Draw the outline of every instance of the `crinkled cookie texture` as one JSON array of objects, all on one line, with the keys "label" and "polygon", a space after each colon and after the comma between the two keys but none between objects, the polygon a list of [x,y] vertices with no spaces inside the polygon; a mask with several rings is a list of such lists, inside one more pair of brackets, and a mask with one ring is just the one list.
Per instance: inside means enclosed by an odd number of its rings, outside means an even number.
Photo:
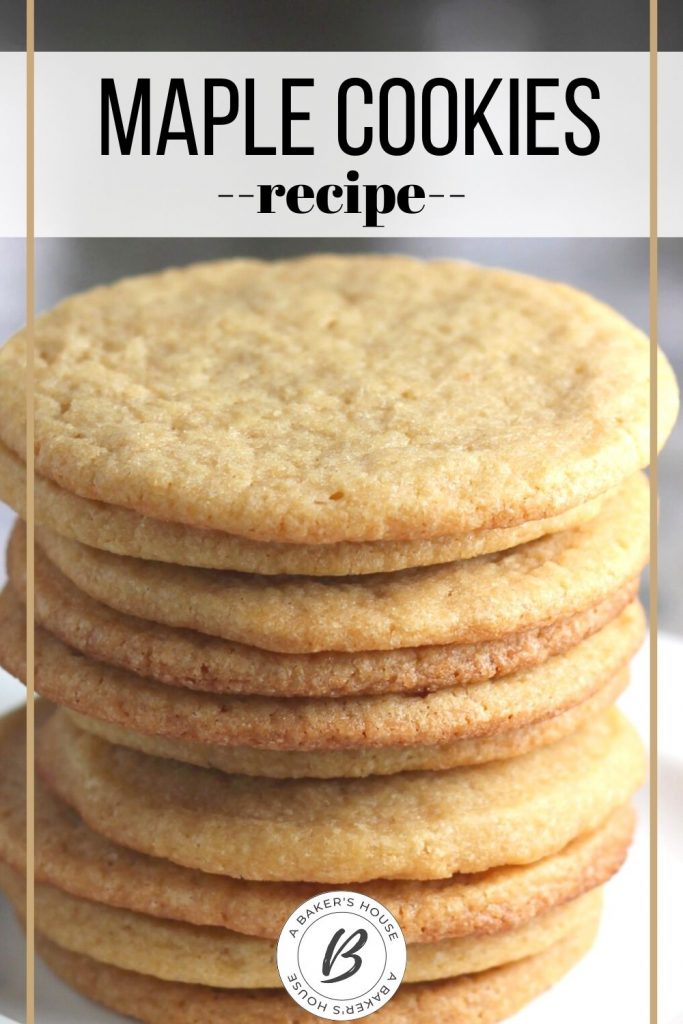
[{"label": "crinkled cookie texture", "polygon": [[[300,1007],[285,993],[275,990],[257,990],[245,992],[163,981],[140,973],[125,971],[67,951],[37,935],[39,954],[61,978],[85,996],[116,1011],[149,1024],[259,1024],[306,1024],[319,1019]],[[463,1024],[493,1024],[511,1015],[555,983],[579,961],[593,944],[598,923],[588,920],[570,935],[542,953],[490,970],[443,981],[403,985],[391,1002],[373,1016],[379,1024],[428,1024],[451,1020]]]},{"label": "crinkled cookie texture", "polygon": [[[507,528],[474,531],[456,536],[399,542],[387,541],[317,545],[264,543],[208,529],[197,528],[143,516],[131,510],[82,497],[66,491],[50,480],[37,476],[35,480],[35,509],[38,522],[60,534],[90,546],[118,554],[184,565],[270,575],[284,574],[323,575],[350,575],[394,571],[415,566],[437,564],[502,550],[588,521],[600,510],[604,497],[584,503],[556,516],[531,521]],[[24,463],[0,443],[0,499],[25,516],[26,475]]]},{"label": "crinkled cookie texture", "polygon": [[[69,491],[159,518],[267,541],[317,543],[411,540],[509,526],[557,514],[599,495],[648,462],[649,454],[649,344],[644,335],[607,306],[567,286],[464,263],[385,256],[316,256],[281,262],[238,260],[205,264],[129,279],[72,297],[38,319],[35,329],[36,471]],[[16,454],[25,458],[24,405],[25,333],[21,331],[0,353],[1,440]],[[669,434],[678,402],[671,367],[659,356],[660,441]]]},{"label": "crinkled cookie texture", "polygon": [[477,872],[501,865],[526,864],[560,851],[569,841],[599,825],[609,813],[627,801],[643,778],[643,750],[636,733],[616,711],[610,711],[557,743],[507,761],[435,773],[421,772],[353,780],[268,780],[234,776],[157,758],[109,744],[78,729],[64,714],[56,713],[39,731],[37,765],[42,777],[90,826],[113,841],[187,867],[259,881],[363,882],[373,878],[445,879],[457,872]]},{"label": "crinkled cookie texture", "polygon": [[[513,731],[543,722],[552,731],[558,727],[556,717],[595,696],[598,704],[612,702],[625,684],[624,667],[642,640],[644,629],[642,609],[633,604],[614,621],[576,647],[534,669],[493,681],[422,695],[403,694],[374,697],[288,699],[213,695],[173,689],[81,656],[38,627],[35,634],[35,684],[38,692],[53,702],[136,733],[223,747],[243,745],[272,750],[308,751],[359,748],[359,768],[368,747],[386,748],[385,768],[402,755],[390,748],[399,745],[429,745],[492,738],[504,733],[511,753],[519,746],[544,740],[544,729],[537,735],[508,736]],[[11,592],[0,595],[0,663],[18,678],[25,678],[25,611]],[[476,742],[444,753],[459,763],[480,759],[486,750],[478,751]],[[444,752],[422,750],[422,756],[439,758]],[[315,762],[302,757],[303,767],[315,768]],[[489,754],[499,754],[507,748],[494,745]]]},{"label": "crinkled cookie texture", "polygon": [[[293,697],[320,697],[418,691],[422,694],[442,688],[484,681],[537,665],[554,655],[561,654],[615,618],[637,593],[636,578],[587,611],[488,642],[398,649],[391,651],[345,653],[327,652],[297,655],[268,652],[190,631],[159,625],[118,612],[80,592],[36,547],[35,554],[35,598],[36,621],[73,648],[89,656],[163,683],[206,692]],[[19,522],[11,537],[8,552],[8,570],[15,593],[23,600],[26,574],[25,526]]]},{"label": "crinkled cookie texture", "polygon": [[644,475],[632,476],[603,506],[601,513],[588,523],[507,551],[443,565],[349,578],[265,577],[178,566],[115,555],[71,541],[43,527],[36,532],[39,545],[58,569],[88,595],[124,613],[175,627],[190,629],[277,652],[362,651],[428,645],[487,641],[587,610],[632,580],[645,565],[649,552],[649,489]]},{"label": "crinkled cookie texture", "polygon": [[[294,908],[322,891],[320,887],[298,883],[253,882],[199,872],[116,845],[93,831],[37,778],[35,868],[37,881],[89,900],[141,913],[202,926],[216,926],[275,940]],[[378,900],[396,916],[408,943],[431,942],[473,934],[492,934],[521,926],[535,917],[604,884],[621,867],[632,839],[635,817],[633,810],[626,805],[611,813],[595,830],[578,836],[558,853],[528,865],[496,868],[476,875],[457,875],[442,881],[381,881],[354,884],[354,888]],[[0,720],[0,748],[4,770],[0,775],[0,859],[19,873],[25,870],[26,799],[25,780],[25,718],[23,710]],[[42,700],[36,707],[39,724],[47,720],[53,710]]]},{"label": "crinkled cookie texture", "polygon": [[[275,962],[276,943],[216,927],[199,927],[118,909],[71,896],[52,886],[36,885],[36,924],[42,935],[71,952],[91,956],[98,961],[166,980],[228,988],[278,988],[280,981]],[[571,934],[586,920],[598,922],[602,901],[602,891],[596,890],[544,914],[521,927],[492,935],[470,936],[410,946],[404,983],[436,980],[488,969],[538,953]],[[25,877],[0,864],[0,885],[20,913],[24,907]]]}]

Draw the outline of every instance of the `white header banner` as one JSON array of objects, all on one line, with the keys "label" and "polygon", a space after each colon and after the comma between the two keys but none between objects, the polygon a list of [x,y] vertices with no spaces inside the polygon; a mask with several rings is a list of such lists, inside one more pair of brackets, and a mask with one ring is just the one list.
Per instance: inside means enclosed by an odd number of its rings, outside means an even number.
[{"label": "white header banner", "polygon": [[[442,52],[130,53],[45,52],[36,55],[36,233],[43,237],[150,236],[470,236],[646,236],[649,231],[648,192],[649,91],[647,53]],[[24,93],[25,60],[22,54],[1,54],[0,99],[4,127],[0,151],[5,177],[0,203],[0,234],[25,234]],[[681,135],[677,117],[683,83],[682,54],[661,54],[661,235],[683,234],[680,176]]]}]

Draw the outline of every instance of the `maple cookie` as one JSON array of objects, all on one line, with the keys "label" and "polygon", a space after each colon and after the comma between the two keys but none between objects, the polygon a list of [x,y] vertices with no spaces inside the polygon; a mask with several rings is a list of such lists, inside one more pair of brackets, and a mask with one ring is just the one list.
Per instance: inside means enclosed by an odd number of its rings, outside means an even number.
[{"label": "maple cookie", "polygon": [[[387,541],[318,545],[265,543],[246,539],[215,530],[202,529],[143,516],[131,510],[92,500],[66,491],[50,480],[37,476],[35,480],[35,510],[38,523],[62,535],[113,553],[179,564],[268,575],[289,574],[321,576],[363,574],[398,570],[409,567],[442,563],[506,549],[587,521],[597,514],[604,500],[603,496],[584,503],[556,516],[526,522],[513,527],[475,531],[455,536],[401,542]],[[25,517],[26,475],[24,463],[0,443],[0,498]]]},{"label": "maple cookie", "polygon": [[616,711],[610,711],[554,744],[510,760],[438,772],[411,772],[393,776],[346,780],[270,780],[228,775],[154,757],[111,744],[80,730],[63,714],[55,713],[39,731],[37,765],[43,779],[95,829],[113,841],[187,867],[259,881],[363,882],[376,877],[423,879],[448,877],[457,872],[477,872],[505,864],[525,864],[557,852],[580,834],[597,827],[609,813],[627,801],[643,779],[643,750],[636,733]]},{"label": "maple cookie", "polygon": [[147,735],[75,712],[67,712],[78,727],[106,740],[153,756],[166,758],[234,774],[286,779],[305,778],[361,778],[373,775],[391,775],[407,771],[435,771],[515,757],[556,741],[574,731],[615,703],[629,684],[628,672],[624,671],[604,685],[597,693],[571,708],[533,724],[478,737],[458,739],[447,743],[303,751],[299,750],[274,751],[245,746],[226,746]]},{"label": "maple cookie", "polygon": [[[246,1024],[308,1024],[318,1018],[296,1004],[282,991],[266,989],[248,991],[230,990],[165,981],[134,971],[126,971],[66,950],[37,934],[38,952],[56,974],[81,993],[113,1010],[150,1024]],[[458,1024],[493,1024],[513,1014],[564,976],[587,952],[594,942],[598,921],[588,919],[568,936],[541,953],[489,970],[442,981],[404,984],[390,1002],[373,1016],[381,1024],[432,1024],[436,1021],[458,1020]]]},{"label": "maple cookie", "polygon": [[[256,882],[199,872],[119,846],[93,831],[37,778],[36,783],[36,813],[35,880],[85,899],[141,913],[203,926],[215,926],[275,940],[293,910],[322,891],[320,887],[299,883]],[[632,839],[635,817],[631,807],[623,806],[610,814],[595,830],[580,835],[556,854],[524,866],[504,866],[474,875],[456,875],[446,880],[426,882],[385,880],[354,884],[354,888],[386,906],[397,920],[408,943],[431,942],[467,935],[490,934],[519,927],[537,916],[606,883],[621,867]],[[25,716],[23,709],[0,720],[0,750],[4,767],[0,777],[0,859],[19,873],[25,871],[26,795],[24,770],[26,751]],[[35,707],[39,725],[48,719],[53,710],[42,700]]]},{"label": "maple cookie", "polygon": [[[161,519],[268,542],[321,543],[415,540],[510,526],[555,515],[601,495],[647,463],[649,456],[649,343],[643,334],[611,309],[569,287],[510,272],[449,261],[426,262],[402,256],[315,256],[279,262],[239,260],[202,264],[129,279],[75,296],[38,318],[35,326],[36,472],[73,493]],[[26,334],[20,331],[0,352],[1,441],[25,460],[24,398]],[[659,439],[664,443],[676,415],[677,393],[672,370],[659,355]]]},{"label": "maple cookie", "polygon": [[[388,772],[410,767],[436,768],[479,761],[518,753],[564,734],[591,712],[614,701],[626,684],[626,664],[641,642],[645,630],[642,610],[635,604],[596,634],[541,666],[497,680],[423,695],[401,694],[367,697],[297,699],[223,696],[173,689],[81,656],[38,627],[35,634],[36,650],[35,686],[39,693],[55,703],[125,730],[114,738],[157,754],[162,750],[145,747],[144,736],[182,742],[163,749],[168,755],[192,762],[203,755],[221,762],[221,752],[183,747],[183,743],[233,747],[242,745],[277,751],[329,751],[356,748],[347,759],[352,774],[371,774],[373,766]],[[0,662],[17,677],[25,678],[25,611],[11,592],[0,595]],[[299,757],[299,774],[315,774],[318,766],[325,769],[325,758]],[[391,748],[417,745],[423,748],[412,753],[413,764],[405,763],[407,751]],[[236,751],[223,757],[224,767],[230,759],[243,772]],[[261,775],[269,760],[261,757]],[[428,749],[446,743],[449,749]]]},{"label": "maple cookie", "polygon": [[[397,649],[393,651],[343,653],[335,652],[295,655],[269,652],[187,630],[164,626],[117,612],[80,591],[36,547],[35,554],[35,621],[74,649],[93,658],[172,686],[208,692],[285,697],[333,697],[393,692],[422,694],[439,689],[492,679],[543,663],[547,658],[566,651],[614,619],[636,595],[638,580],[634,579],[591,608],[580,613],[486,642]],[[26,582],[26,532],[20,521],[12,534],[8,550],[8,571],[14,593],[23,601]]]},{"label": "maple cookie", "polygon": [[116,555],[80,544],[43,527],[37,531],[37,542],[51,561],[78,587],[92,597],[120,611],[171,626],[186,628],[276,652],[362,651],[430,645],[487,641],[585,611],[628,583],[643,569],[649,555],[649,490],[645,476],[638,473],[625,482],[589,523],[503,552],[462,561],[392,573],[345,578],[267,577],[177,566]]},{"label": "maple cookie", "polygon": [[[36,924],[42,935],[66,949],[112,965],[163,979],[226,988],[276,988],[280,984],[275,961],[275,942],[219,928],[201,927],[115,908],[71,896],[49,885],[36,885]],[[468,936],[409,946],[404,983],[430,981],[485,970],[541,952],[571,934],[586,919],[598,922],[603,893],[596,889],[570,902],[549,911],[518,927],[490,935]],[[25,877],[0,864],[0,885],[20,913],[25,891]]]}]

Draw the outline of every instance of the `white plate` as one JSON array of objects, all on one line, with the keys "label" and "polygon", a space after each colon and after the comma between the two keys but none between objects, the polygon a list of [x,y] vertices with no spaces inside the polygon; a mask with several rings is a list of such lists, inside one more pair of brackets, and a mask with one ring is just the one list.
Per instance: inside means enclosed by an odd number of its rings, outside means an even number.
[{"label": "white plate", "polygon": [[659,642],[659,712],[658,716],[659,748],[659,831],[658,858],[659,894],[658,904],[659,916],[659,1019],[662,1024],[683,1024],[683,974],[681,967],[680,923],[683,904],[683,743],[681,738],[683,722],[683,639],[662,635]]},{"label": "white plate", "polygon": [[[595,949],[564,981],[514,1017],[516,1024],[576,1024],[576,1020],[614,1020],[622,1024],[641,1024],[649,1018],[648,959],[649,955],[648,866],[647,793],[642,790],[637,799],[640,821],[636,840],[625,868],[608,886],[604,921]],[[683,661],[683,641],[663,636],[660,640],[661,774],[661,883],[664,896],[662,901],[660,989],[661,995],[661,1024],[683,1024],[683,991],[680,978],[679,909],[683,902],[683,819],[679,811],[683,794],[683,756],[680,743],[680,724],[683,719],[683,694],[678,679]],[[37,967],[37,1018],[40,1024],[123,1024],[124,1018],[103,1010],[75,995],[39,963]],[[0,1024],[4,1013],[12,1024],[23,1021],[23,938],[6,904],[0,902]],[[648,733],[647,651],[640,652],[634,663],[632,684],[620,703],[646,738]],[[0,681],[0,710],[22,701],[22,687],[5,675]]]}]

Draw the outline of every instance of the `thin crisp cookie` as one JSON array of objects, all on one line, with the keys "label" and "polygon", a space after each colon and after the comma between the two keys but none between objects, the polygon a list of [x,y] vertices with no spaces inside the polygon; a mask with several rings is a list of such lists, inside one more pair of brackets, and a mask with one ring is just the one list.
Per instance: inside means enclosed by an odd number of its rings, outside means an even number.
[{"label": "thin crisp cookie", "polygon": [[[618,678],[642,641],[644,630],[643,610],[635,603],[600,631],[567,652],[538,667],[500,679],[425,695],[403,694],[368,697],[302,699],[223,696],[171,688],[81,656],[39,627],[36,631],[35,684],[38,692],[53,702],[139,734],[221,746],[246,745],[265,749],[298,751],[444,744],[464,740],[484,739],[540,723],[575,707],[613,684],[607,695],[613,697],[624,681]],[[11,591],[0,594],[0,660],[5,668],[20,678],[25,679],[25,613]]]},{"label": "thin crisp cookie", "polygon": [[[248,993],[161,981],[139,973],[121,970],[66,951],[38,934],[38,951],[45,961],[61,978],[85,996],[116,1011],[150,1024],[226,1024],[308,1024],[317,1017],[296,1005],[290,997],[278,990],[257,990]],[[492,970],[445,981],[403,985],[390,1003],[374,1015],[379,1024],[432,1024],[436,1021],[456,1020],[461,1024],[493,1024],[513,1014],[564,976],[588,952],[594,941],[598,925],[587,921],[574,933],[545,952]]]},{"label": "thin crisp cookie", "polygon": [[[637,594],[638,579],[630,580],[607,598],[583,612],[487,642],[406,648],[390,651],[345,653],[330,652],[296,655],[268,652],[190,631],[156,624],[115,611],[79,591],[36,547],[35,554],[35,620],[68,645],[90,657],[173,686],[214,693],[228,693],[280,697],[331,697],[380,694],[389,692],[420,693],[496,678],[543,663],[548,657],[561,654],[614,619]],[[8,571],[14,592],[24,601],[26,577],[26,534],[22,523],[16,524],[8,548]]]},{"label": "thin crisp cookie", "polygon": [[59,570],[84,592],[121,612],[171,626],[190,629],[272,651],[294,653],[379,650],[426,645],[489,641],[587,610],[624,586],[642,570],[649,556],[649,490],[646,478],[640,473],[625,482],[590,523],[503,552],[443,565],[351,578],[263,577],[178,566],[115,555],[82,545],[41,527],[36,533],[38,544]]},{"label": "thin crisp cookie", "polygon": [[[507,271],[444,260],[427,262],[404,256],[315,255],[287,261],[233,260],[201,264],[128,279],[72,297],[37,319],[34,332],[36,472],[69,491],[155,517],[263,541],[313,544],[417,539],[505,527],[555,515],[604,493],[649,461],[650,352],[647,337],[613,310],[573,288]],[[24,460],[26,332],[21,331],[0,352],[0,440]],[[658,441],[665,442],[679,403],[674,376],[663,355],[658,354]]]},{"label": "thin crisp cookie", "polygon": [[477,872],[505,864],[526,864],[557,852],[582,833],[597,827],[611,811],[626,802],[644,778],[643,748],[637,734],[615,709],[554,744],[507,761],[435,773],[423,772],[348,780],[265,780],[225,774],[152,757],[107,743],[78,729],[65,715],[54,714],[38,733],[37,766],[45,782],[93,828],[115,842],[198,870],[261,881],[363,882],[377,877],[423,879],[451,877],[455,872]]},{"label": "thin crisp cookie", "polygon": [[[216,926],[275,940],[292,911],[324,889],[305,883],[254,882],[196,871],[119,846],[92,830],[38,778],[36,782],[36,816],[35,879],[81,898],[146,914],[199,925]],[[624,805],[613,812],[594,830],[579,836],[554,855],[524,866],[505,866],[473,875],[457,875],[441,881],[378,881],[353,884],[353,888],[384,904],[396,918],[408,943],[431,942],[473,934],[491,934],[521,926],[533,918],[607,882],[622,866],[634,832],[635,816],[632,808]],[[25,774],[25,715],[22,709],[0,720],[0,749],[4,766],[0,778],[0,859],[19,872],[25,871],[26,801]],[[36,709],[39,726],[53,713],[49,705],[39,700]]]},{"label": "thin crisp cookie", "polygon": [[[66,491],[50,480],[35,476],[35,509],[38,523],[74,540],[113,553],[176,564],[270,575],[342,576],[393,571],[416,566],[438,564],[506,549],[587,521],[597,514],[604,500],[601,496],[553,517],[529,521],[513,527],[473,531],[461,535],[412,541],[386,541],[316,545],[263,543],[213,530],[197,528],[140,515],[132,510],[88,499]],[[26,475],[24,463],[0,443],[0,498],[25,518]]]},{"label": "thin crisp cookie", "polygon": [[[278,988],[274,942],[214,927],[199,927],[114,908],[65,894],[55,887],[38,884],[35,893],[36,924],[41,934],[61,947],[126,970],[132,970],[161,979],[231,989]],[[520,927],[490,935],[469,936],[410,946],[404,983],[431,981],[481,971],[539,953],[571,934],[585,921],[598,921],[602,904],[602,892],[597,889],[546,913]],[[0,864],[0,884],[20,914],[24,906],[25,878]]]},{"label": "thin crisp cookie", "polygon": [[229,747],[145,735],[75,712],[67,711],[78,727],[106,740],[148,754],[233,774],[282,779],[311,778],[362,778],[373,775],[392,775],[407,771],[437,771],[516,757],[562,739],[613,705],[629,684],[628,671],[623,671],[593,695],[573,707],[534,724],[477,738],[458,740],[443,744],[305,751],[275,751],[243,746]]}]

